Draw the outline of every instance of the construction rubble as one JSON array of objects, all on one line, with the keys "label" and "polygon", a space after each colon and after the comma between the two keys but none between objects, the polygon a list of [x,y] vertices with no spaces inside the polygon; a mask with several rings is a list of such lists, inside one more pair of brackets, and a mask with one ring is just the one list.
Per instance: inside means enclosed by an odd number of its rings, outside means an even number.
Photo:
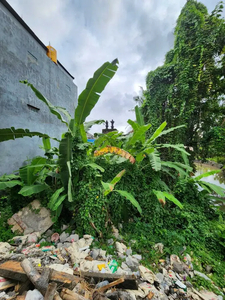
[{"label": "construction rubble", "polygon": [[[219,289],[221,296],[208,291],[197,291],[188,280],[196,275],[211,281],[208,276],[193,269],[192,258],[187,254],[181,258],[173,254],[165,260],[160,259],[157,266],[158,272],[154,273],[143,265],[141,255],[132,253],[132,248],[114,239],[107,240],[108,246],[116,249],[114,255],[108,255],[104,250],[95,248],[93,241],[97,241],[91,235],[85,235],[81,238],[75,233],[69,234],[64,231],[61,235],[48,230],[41,236],[40,232],[34,232],[16,237],[9,243],[0,242],[0,299],[35,300],[57,300],[61,299],[68,300],[83,300],[87,299],[94,300],[136,300],[144,299],[149,300],[159,299],[163,300],[182,299],[208,300],[213,299],[223,300],[223,291]],[[155,244],[155,249],[163,254],[163,243]],[[41,246],[47,242],[51,242],[51,246]]]}]

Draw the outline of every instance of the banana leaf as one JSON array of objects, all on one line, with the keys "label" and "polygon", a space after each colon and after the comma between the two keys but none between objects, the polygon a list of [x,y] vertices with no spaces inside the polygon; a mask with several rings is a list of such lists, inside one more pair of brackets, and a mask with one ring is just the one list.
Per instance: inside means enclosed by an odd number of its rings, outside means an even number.
[{"label": "banana leaf", "polygon": [[[52,114],[56,115],[56,116],[60,121],[68,126],[68,124],[64,119],[63,117],[59,112],[56,106],[55,106],[40,93],[33,85],[26,80],[24,81],[20,81],[20,82],[25,84],[31,88],[37,97],[39,99],[47,105],[49,109]],[[65,108],[63,108],[60,107],[61,112],[62,110],[63,109],[64,112],[63,112],[65,115]]]},{"label": "banana leaf", "polygon": [[0,190],[3,190],[7,188],[11,188],[17,185],[22,185],[22,182],[18,180],[14,180],[10,181],[0,181]]},{"label": "banana leaf", "polygon": [[0,142],[2,142],[10,140],[14,140],[18,138],[29,137],[37,136],[41,138],[44,137],[48,138],[50,137],[46,134],[45,134],[38,132],[32,132],[27,129],[16,129],[13,127],[9,128],[6,128],[0,129]]},{"label": "banana leaf", "polygon": [[147,124],[147,125],[140,126],[133,134],[131,138],[128,140],[127,145],[127,146],[134,145],[137,141],[141,140],[142,142],[145,138],[145,134],[151,126],[151,124]]},{"label": "banana leaf", "polygon": [[214,171],[210,171],[202,174],[194,178],[195,182],[197,180],[201,180],[199,179],[203,178],[216,174],[221,172],[221,170],[212,170]]},{"label": "banana leaf", "polygon": [[154,141],[158,136],[159,138],[159,136],[165,127],[166,127],[167,123],[166,121],[162,123],[156,130],[152,136],[149,140],[149,142],[150,142]]},{"label": "banana leaf", "polygon": [[134,206],[136,207],[140,214],[142,214],[142,210],[139,204],[135,198],[132,196],[134,195],[132,195],[126,191],[120,190],[114,190],[114,191],[119,193],[122,196],[129,200],[133,205]]},{"label": "banana leaf", "polygon": [[46,158],[41,157],[37,157],[33,159],[30,165],[22,167],[19,169],[19,173],[22,181],[26,184],[28,185],[32,185],[38,177],[37,174],[45,165],[46,161]]},{"label": "banana leaf", "polygon": [[26,186],[23,186],[21,190],[20,190],[18,194],[20,194],[24,196],[29,196],[33,194],[39,193],[47,189],[51,189],[50,188],[48,185],[44,183],[45,184],[38,184]]},{"label": "banana leaf", "polygon": [[143,126],[145,124],[144,121],[143,115],[142,115],[140,107],[136,106],[135,105],[135,110],[136,120],[138,125]]},{"label": "banana leaf", "polygon": [[58,163],[60,167],[60,174],[61,180],[63,184],[65,189],[67,190],[68,186],[68,183],[70,176],[68,168],[67,162],[70,162],[72,158],[72,136],[69,132],[65,134],[64,138],[62,138],[60,143],[59,146],[59,158]]},{"label": "banana leaf", "polygon": [[117,59],[110,63],[108,62],[104,63],[94,74],[92,79],[91,77],[87,83],[86,87],[83,91],[79,96],[78,101],[78,105],[75,111],[75,124],[78,126],[82,124],[90,113],[96,104],[99,98],[101,93],[104,89],[110,80],[111,80],[118,68],[118,61]]},{"label": "banana leaf", "polygon": [[92,120],[94,121],[85,122],[84,124],[84,128],[86,132],[94,125],[100,125],[106,122],[104,121],[106,120]]}]

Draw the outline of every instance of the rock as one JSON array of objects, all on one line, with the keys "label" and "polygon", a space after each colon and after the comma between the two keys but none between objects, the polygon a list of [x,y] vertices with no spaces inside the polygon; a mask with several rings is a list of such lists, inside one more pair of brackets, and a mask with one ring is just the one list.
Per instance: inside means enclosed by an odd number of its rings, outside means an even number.
[{"label": "rock", "polygon": [[37,242],[40,237],[41,236],[39,232],[34,232],[30,234],[29,233],[27,240],[28,243],[37,243]]},{"label": "rock", "polygon": [[98,289],[109,284],[109,281],[105,280],[106,281],[99,282],[95,287],[95,289]]},{"label": "rock", "polygon": [[53,223],[51,217],[50,211],[46,208],[41,206],[40,202],[38,200],[34,200],[34,201],[17,213],[13,215],[9,220],[8,218],[8,223],[9,225],[13,225],[12,230],[13,232],[17,231],[26,235],[27,234],[35,232],[40,232],[40,234],[43,234],[48,228],[52,226]]},{"label": "rock", "polygon": [[183,267],[182,263],[181,263],[174,261],[173,264],[173,271],[179,273],[183,273]]},{"label": "rock", "polygon": [[69,233],[67,233],[63,232],[60,236],[60,242],[63,243],[64,243],[69,236]]},{"label": "rock", "polygon": [[114,241],[112,238],[110,239],[108,239],[107,242],[108,245],[113,245]]},{"label": "rock", "polygon": [[98,258],[99,254],[99,249],[92,249],[91,255],[94,260],[96,260]]},{"label": "rock", "polygon": [[142,260],[142,256],[137,254],[135,254],[133,255],[131,256],[139,261]]},{"label": "rock", "polygon": [[91,235],[87,235],[87,234],[82,237],[85,239],[89,239],[93,237]]},{"label": "rock", "polygon": [[211,279],[204,274],[198,271],[194,270],[194,274],[199,276],[209,281],[211,281]]},{"label": "rock", "polygon": [[127,256],[132,255],[132,249],[130,248],[129,247],[126,251],[126,255],[129,255]]},{"label": "rock", "polygon": [[66,264],[65,265],[59,264],[52,264],[48,266],[50,267],[48,268],[53,269],[57,271],[62,272],[63,272],[73,275],[73,269],[68,266],[70,265]]},{"label": "rock", "polygon": [[64,224],[64,225],[61,226],[61,231],[65,231],[69,226]]},{"label": "rock", "polygon": [[47,237],[51,237],[54,233],[52,230],[48,229],[45,233],[46,238]]},{"label": "rock", "polygon": [[207,273],[211,273],[212,269],[212,266],[208,265],[207,264],[205,268]]},{"label": "rock", "polygon": [[6,242],[0,242],[0,255],[8,254],[6,253],[8,252],[12,249],[14,248],[8,243]]},{"label": "rock", "polygon": [[157,281],[157,277],[155,275],[152,271],[148,269],[143,266],[139,266],[139,270],[142,278],[152,284],[155,282],[153,281]]},{"label": "rock", "polygon": [[36,289],[32,290],[30,290],[27,292],[25,300],[44,300],[44,298],[42,294]]},{"label": "rock", "polygon": [[123,243],[117,242],[115,244],[117,252],[119,252],[121,254],[125,253],[127,249],[127,248]]},{"label": "rock", "polygon": [[155,250],[161,252],[159,253],[163,253],[163,251],[164,245],[162,243],[158,243],[153,246],[153,247]]},{"label": "rock", "polygon": [[133,256],[129,256],[127,257],[126,258],[126,263],[129,268],[133,271],[137,270],[139,266],[139,264],[138,260],[132,257]]},{"label": "rock", "polygon": [[157,273],[156,276],[158,280],[159,284],[160,283],[163,281],[164,277],[165,276],[161,273]]},{"label": "rock", "polygon": [[179,257],[176,255],[172,254],[170,257],[170,263],[173,267],[174,262],[176,262],[181,263]]},{"label": "rock", "polygon": [[126,263],[122,262],[121,267],[124,271],[131,272],[131,270],[127,265]]},{"label": "rock", "polygon": [[77,242],[79,239],[79,235],[77,234],[72,234],[65,240],[68,242]]}]

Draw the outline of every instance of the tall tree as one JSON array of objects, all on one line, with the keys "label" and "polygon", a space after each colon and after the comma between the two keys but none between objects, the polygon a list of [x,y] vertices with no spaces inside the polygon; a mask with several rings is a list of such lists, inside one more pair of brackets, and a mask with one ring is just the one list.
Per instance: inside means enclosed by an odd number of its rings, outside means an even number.
[{"label": "tall tree", "polygon": [[183,143],[194,148],[196,154],[198,154],[204,143],[204,153],[200,153],[206,155],[208,145],[206,142],[212,135],[209,134],[214,127],[224,127],[225,105],[225,42],[225,22],[221,15],[223,8],[222,1],[218,4],[211,14],[208,14],[207,8],[202,4],[194,0],[188,0],[182,10],[177,22],[174,34],[175,36],[174,48],[166,54],[164,65],[159,67],[155,70],[148,73],[146,81],[147,89],[145,92],[145,100],[143,106],[143,113],[147,122],[151,122],[156,127],[166,119],[169,126],[177,126],[184,123],[187,127],[181,130],[176,136],[172,133],[167,142],[179,143]]}]

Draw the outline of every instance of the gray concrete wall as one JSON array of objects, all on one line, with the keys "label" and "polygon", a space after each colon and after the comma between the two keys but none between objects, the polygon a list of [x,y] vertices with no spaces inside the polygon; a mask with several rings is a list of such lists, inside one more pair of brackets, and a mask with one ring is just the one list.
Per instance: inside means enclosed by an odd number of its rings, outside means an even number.
[{"label": "gray concrete wall", "polygon": [[[56,65],[46,54],[45,50],[24,27],[6,8],[1,2],[0,5],[0,128],[7,128],[9,127],[22,128],[49,134],[50,136],[60,138],[61,134],[66,131],[66,127],[53,115],[49,111],[46,105],[38,100],[30,88],[18,81],[27,79],[31,83],[49,100],[55,105],[64,107],[73,115],[77,100],[77,88],[73,81],[72,77],[58,64]],[[8,174],[17,169],[23,164],[25,160],[44,153],[39,147],[42,143],[41,138],[27,138],[8,141],[0,143],[0,175],[6,173]],[[32,110],[27,104],[39,108],[39,111]]]}]

